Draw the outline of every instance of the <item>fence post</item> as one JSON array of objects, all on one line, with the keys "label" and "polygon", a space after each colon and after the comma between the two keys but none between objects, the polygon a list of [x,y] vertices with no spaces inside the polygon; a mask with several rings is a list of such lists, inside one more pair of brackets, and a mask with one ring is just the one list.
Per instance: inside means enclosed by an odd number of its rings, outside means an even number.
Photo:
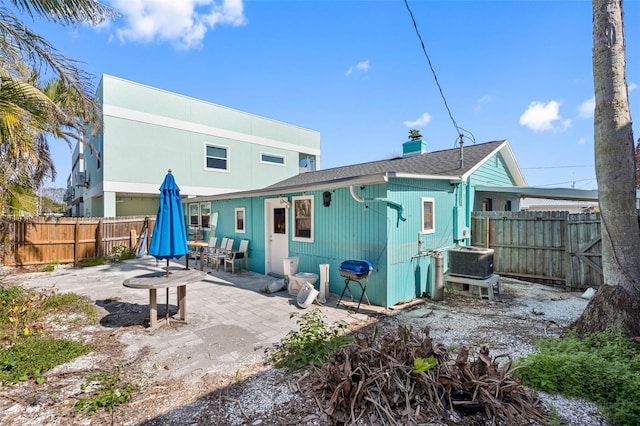
[{"label": "fence post", "polygon": [[490,248],[489,238],[490,234],[490,218],[487,214],[486,219],[485,227],[486,225],[485,236],[485,248]]},{"label": "fence post", "polygon": [[565,248],[566,263],[565,264],[565,286],[568,287],[567,291],[571,291],[573,287],[573,261],[572,257],[571,248],[572,242],[570,236],[571,228],[569,222],[569,215],[565,213],[564,218],[564,231],[564,239],[563,244]]},{"label": "fence post", "polygon": [[76,219],[74,226],[74,265],[77,265],[79,258],[78,260],[79,254],[79,229],[78,220]]},{"label": "fence post", "polygon": [[103,236],[103,220],[104,219],[100,218],[98,224],[96,235],[96,256],[100,257],[105,255],[104,254],[103,241],[102,242]]}]

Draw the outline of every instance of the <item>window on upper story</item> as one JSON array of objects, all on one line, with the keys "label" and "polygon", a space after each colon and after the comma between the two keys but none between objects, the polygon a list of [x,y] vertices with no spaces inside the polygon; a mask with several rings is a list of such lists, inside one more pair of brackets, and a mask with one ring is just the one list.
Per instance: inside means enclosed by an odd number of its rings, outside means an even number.
[{"label": "window on upper story", "polygon": [[300,197],[292,197],[294,218],[293,223],[293,241],[313,242],[313,224],[314,220],[313,201],[313,196],[302,196]]},{"label": "window on upper story", "polygon": [[228,159],[229,149],[225,147],[206,144],[205,165],[206,169],[222,170],[229,171],[229,164]]},{"label": "window on upper story", "polygon": [[245,208],[235,208],[235,232],[238,233],[245,233]]},{"label": "window on upper story", "polygon": [[422,233],[426,234],[435,232],[435,225],[434,202],[434,198],[422,198]]},{"label": "window on upper story", "polygon": [[284,156],[266,153],[261,153],[261,157],[260,162],[262,163],[269,164],[285,166],[285,158]]}]

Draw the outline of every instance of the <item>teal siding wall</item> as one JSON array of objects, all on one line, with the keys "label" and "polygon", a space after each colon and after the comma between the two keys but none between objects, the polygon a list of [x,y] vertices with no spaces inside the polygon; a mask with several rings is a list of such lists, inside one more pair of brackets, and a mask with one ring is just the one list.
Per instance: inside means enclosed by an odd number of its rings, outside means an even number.
[{"label": "teal siding wall", "polygon": [[[412,179],[393,179],[389,184],[389,199],[403,206],[403,211],[406,221],[397,223],[394,209],[388,209],[388,230],[389,236],[388,249],[387,293],[386,307],[421,296],[431,291],[431,256],[416,256],[422,251],[434,250],[453,245],[453,229],[456,222],[455,211],[457,204],[457,189],[447,181],[431,181]],[[422,197],[434,198],[434,208],[435,232],[430,234],[422,234]],[[464,197],[459,199],[464,203]],[[418,244],[419,239],[423,244]]]},{"label": "teal siding wall", "polygon": [[[387,248],[386,244],[387,228],[387,205],[376,201],[358,202],[352,197],[348,188],[330,190],[332,199],[330,206],[324,207],[322,201],[322,191],[309,191],[304,194],[314,196],[314,243],[308,243],[290,240],[289,247],[290,256],[300,256],[299,271],[319,273],[319,264],[329,264],[329,284],[330,292],[340,294],[344,286],[344,280],[339,273],[339,263],[349,259],[363,259],[371,262],[374,270],[369,279],[367,294],[372,304],[386,306],[386,262]],[[371,185],[364,188],[356,188],[357,194],[361,197],[368,199],[384,197],[386,193],[385,185]],[[356,283],[350,286],[355,297],[359,299],[361,292]],[[292,196],[304,195],[301,193],[288,194],[289,200]]]},{"label": "teal siding wall", "polygon": [[496,153],[478,168],[473,174],[474,183],[478,185],[499,186],[512,186],[515,184],[500,153]]}]

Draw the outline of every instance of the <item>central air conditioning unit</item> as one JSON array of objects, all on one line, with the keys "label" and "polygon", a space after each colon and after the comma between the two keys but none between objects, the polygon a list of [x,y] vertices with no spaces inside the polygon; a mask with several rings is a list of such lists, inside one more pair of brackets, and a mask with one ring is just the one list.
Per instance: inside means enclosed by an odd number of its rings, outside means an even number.
[{"label": "central air conditioning unit", "polygon": [[477,279],[485,279],[491,277],[494,271],[494,249],[461,246],[448,250],[448,274]]}]

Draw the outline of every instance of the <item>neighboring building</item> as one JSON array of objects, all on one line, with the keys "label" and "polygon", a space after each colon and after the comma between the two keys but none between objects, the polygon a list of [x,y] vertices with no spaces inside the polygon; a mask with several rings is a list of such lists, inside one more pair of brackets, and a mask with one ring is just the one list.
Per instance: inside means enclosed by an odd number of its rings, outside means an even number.
[{"label": "neighboring building", "polygon": [[[103,74],[95,95],[102,109],[103,125],[98,136],[89,140],[94,149],[84,149],[84,179],[74,179],[83,172],[79,167],[69,182],[69,200],[76,201],[74,207],[82,204],[84,216],[98,216],[155,215],[158,208],[159,187],[168,170],[172,170],[183,197],[210,195],[260,188],[320,166],[320,136],[318,132],[265,118]],[[77,190],[84,181],[86,189],[82,195]],[[74,162],[82,156],[81,150]]]},{"label": "neighboring building", "polygon": [[71,172],[67,180],[67,186],[64,197],[64,201],[67,205],[67,216],[79,217],[84,215],[84,206],[83,201],[84,193],[87,187],[86,184],[87,182],[85,172],[84,153],[85,145],[77,142],[72,155],[72,167]]},{"label": "neighboring building", "polygon": [[523,198],[520,203],[521,210],[534,211],[566,211],[570,213],[591,213],[599,211],[599,205],[598,201],[580,200],[564,200],[537,198]]},{"label": "neighboring building", "polygon": [[344,280],[337,271],[341,262],[350,259],[367,259],[375,267],[366,292],[372,304],[388,307],[430,293],[433,272],[432,261],[434,251],[470,243],[471,210],[519,210],[519,195],[477,191],[477,186],[490,184],[499,187],[525,186],[525,180],[507,141],[498,141],[433,152],[427,152],[425,141],[412,139],[403,145],[403,157],[323,170],[297,175],[261,189],[194,199],[193,206],[210,205],[212,231],[205,232],[204,239],[212,232],[217,236],[234,238],[237,246],[241,239],[249,239],[250,268],[255,272],[278,275],[283,273],[283,258],[300,256],[300,271],[318,273],[319,264],[330,264],[330,292],[342,293]]}]

